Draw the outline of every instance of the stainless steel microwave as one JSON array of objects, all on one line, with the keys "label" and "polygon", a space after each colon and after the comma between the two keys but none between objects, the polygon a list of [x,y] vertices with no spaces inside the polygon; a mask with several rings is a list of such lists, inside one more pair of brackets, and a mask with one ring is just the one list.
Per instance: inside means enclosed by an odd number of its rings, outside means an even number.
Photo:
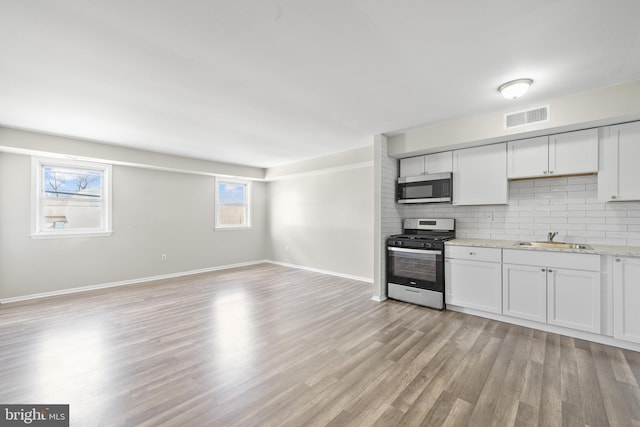
[{"label": "stainless steel microwave", "polygon": [[397,202],[405,204],[410,203],[451,203],[452,197],[452,173],[448,173],[430,174],[412,177],[400,177],[397,182]]}]

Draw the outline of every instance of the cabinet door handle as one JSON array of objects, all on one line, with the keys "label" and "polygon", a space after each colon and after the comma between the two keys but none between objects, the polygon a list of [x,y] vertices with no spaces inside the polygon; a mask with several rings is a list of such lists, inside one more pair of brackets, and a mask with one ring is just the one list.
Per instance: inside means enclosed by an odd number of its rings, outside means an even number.
[{"label": "cabinet door handle", "polygon": [[611,199],[616,199],[616,195],[612,195],[614,196],[611,196]]},{"label": "cabinet door handle", "polygon": [[544,170],[546,171],[543,171],[543,174],[548,174],[548,171]]},{"label": "cabinet door handle", "polygon": [[620,258],[616,258],[615,261],[617,262],[621,262],[621,259]]},{"label": "cabinet door handle", "polygon": [[469,252],[469,255],[473,255],[472,256],[476,254],[473,252]]},{"label": "cabinet door handle", "polygon": [[549,174],[553,174],[555,172],[551,170],[550,169]]},{"label": "cabinet door handle", "polygon": [[544,268],[541,269],[542,272],[546,272],[546,269]]},{"label": "cabinet door handle", "polygon": [[552,269],[548,269],[548,272],[553,272],[553,270]]}]

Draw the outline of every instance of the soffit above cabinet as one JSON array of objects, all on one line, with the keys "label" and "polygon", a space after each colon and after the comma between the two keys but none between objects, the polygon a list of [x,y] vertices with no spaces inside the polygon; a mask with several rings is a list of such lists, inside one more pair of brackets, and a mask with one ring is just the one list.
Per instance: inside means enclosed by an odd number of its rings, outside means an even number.
[{"label": "soffit above cabinet", "polygon": [[[389,157],[402,158],[454,149],[463,148],[567,132],[640,120],[640,81],[633,82],[554,99],[521,108],[507,109],[483,115],[466,117],[400,131],[387,138],[387,150]],[[508,130],[504,130],[504,114],[542,105],[549,105],[552,113],[549,121]]]}]

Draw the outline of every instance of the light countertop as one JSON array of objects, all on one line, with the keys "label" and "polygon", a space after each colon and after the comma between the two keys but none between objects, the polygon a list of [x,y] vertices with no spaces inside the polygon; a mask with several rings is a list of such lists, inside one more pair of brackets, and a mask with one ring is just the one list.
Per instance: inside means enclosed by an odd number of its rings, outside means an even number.
[{"label": "light countertop", "polygon": [[621,256],[640,257],[640,247],[634,246],[625,246],[599,245],[584,243],[593,249],[576,249],[548,248],[530,247],[516,246],[517,241],[505,240],[471,239],[458,239],[448,240],[445,244],[451,246],[464,246],[481,247],[505,249],[511,249],[533,251],[542,251],[583,253],[604,255]]}]

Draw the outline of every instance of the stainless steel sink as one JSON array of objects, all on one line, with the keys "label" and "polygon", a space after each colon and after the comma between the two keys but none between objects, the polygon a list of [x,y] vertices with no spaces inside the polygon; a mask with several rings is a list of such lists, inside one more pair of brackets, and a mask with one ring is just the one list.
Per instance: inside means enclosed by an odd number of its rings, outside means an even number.
[{"label": "stainless steel sink", "polygon": [[516,246],[525,247],[545,248],[568,249],[575,249],[590,250],[593,248],[588,245],[584,244],[578,244],[559,242],[550,242],[542,241],[526,242],[522,241],[515,244]]}]

